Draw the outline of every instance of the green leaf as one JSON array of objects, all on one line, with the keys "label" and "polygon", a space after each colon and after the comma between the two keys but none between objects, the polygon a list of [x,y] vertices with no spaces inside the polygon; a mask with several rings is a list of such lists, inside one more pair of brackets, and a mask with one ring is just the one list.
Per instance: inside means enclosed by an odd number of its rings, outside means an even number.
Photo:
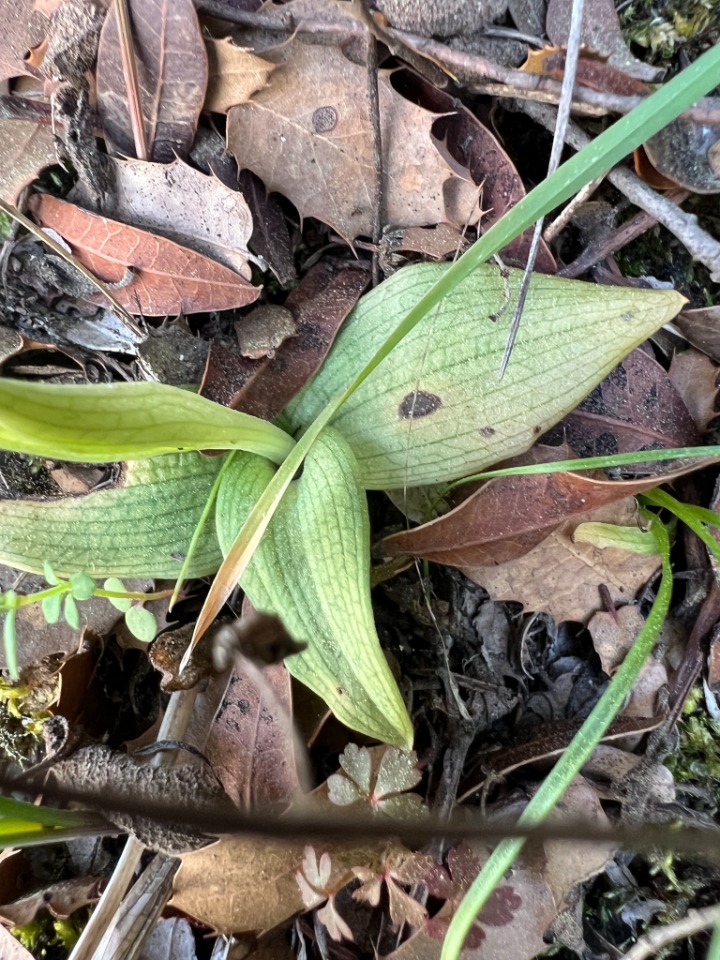
[{"label": "green leaf", "polygon": [[[109,576],[173,578],[180,572],[183,558],[223,459],[191,453],[159,457],[126,465],[117,484],[82,496],[43,501],[31,500],[0,500],[0,562],[29,572],[41,572],[46,560],[63,576],[82,570],[94,578]],[[205,576],[216,571],[222,559],[214,532],[210,524],[201,537],[188,575],[195,577]]]},{"label": "green leaf", "polygon": [[[525,451],[597,385],[630,350],[675,316],[685,301],[677,292],[601,286],[539,275],[534,275],[512,361],[502,381],[497,378],[522,272],[511,270],[506,281],[496,265],[483,265],[447,294],[440,304],[420,321],[345,402],[331,423],[344,435],[356,455],[366,489],[396,489],[454,479]],[[287,409],[295,427],[306,426],[373,355],[409,310],[447,272],[448,264],[422,264],[402,269],[361,299],[340,333],[324,366]],[[504,308],[504,292],[508,285],[512,296],[500,319],[492,319]]]},{"label": "green leaf", "polygon": [[132,605],[125,614],[125,621],[128,628],[134,637],[143,642],[150,643],[155,638],[157,631],[157,620],[153,613],[140,605]]},{"label": "green leaf", "polygon": [[92,578],[81,572],[70,575],[69,581],[71,589],[70,591],[73,598],[80,601],[86,600],[93,596],[95,589],[95,584]]},{"label": "green leaf", "polygon": [[[323,698],[335,715],[346,725],[381,740],[405,746],[411,742],[413,733],[407,712],[379,644],[372,613],[369,583],[369,524],[365,499],[357,478],[357,466],[346,443],[334,430],[323,431],[308,455],[301,478],[291,484],[240,583],[257,609],[276,613],[294,638],[309,645],[307,650],[286,660],[289,672]],[[220,488],[216,509],[217,534],[223,550],[228,550],[242,524],[274,473],[268,461],[246,455],[237,455]]]},{"label": "green leaf", "polygon": [[32,455],[75,461],[113,462],[202,449],[242,449],[262,455],[277,463],[282,461],[295,443],[286,433],[267,421],[229,409],[186,390],[158,383],[122,383],[87,385],[61,385],[29,382],[0,378],[0,448]]},{"label": "green leaf", "polygon": [[63,594],[58,593],[45,597],[41,602],[41,606],[44,618],[48,624],[56,624],[60,618]]},{"label": "green leaf", "polygon": [[[111,577],[106,579],[103,586],[105,590],[117,593],[127,592],[125,586],[121,580],[116,577]],[[108,597],[107,600],[114,608],[124,613],[128,611],[131,607],[133,602],[130,598],[112,598]]]},{"label": "green leaf", "polygon": [[599,522],[587,522],[579,525],[575,530],[572,538],[574,542],[583,542],[591,544],[600,549],[611,547],[626,550],[641,555],[657,555],[659,551],[656,539],[653,533],[648,530],[643,530],[637,526],[631,527]]},{"label": "green leaf", "polygon": [[79,611],[75,600],[72,595],[68,593],[65,596],[63,608],[63,613],[65,621],[74,629],[80,629],[80,622]]},{"label": "green leaf", "polygon": [[59,584],[59,580],[54,571],[50,563],[46,559],[43,564],[43,574],[46,580],[50,585],[55,586]]}]

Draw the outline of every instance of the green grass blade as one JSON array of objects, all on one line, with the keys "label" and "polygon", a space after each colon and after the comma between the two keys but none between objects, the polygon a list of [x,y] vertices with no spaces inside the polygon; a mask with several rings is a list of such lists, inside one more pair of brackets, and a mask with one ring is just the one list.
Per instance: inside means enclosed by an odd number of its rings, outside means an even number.
[{"label": "green grass blade", "polygon": [[[652,524],[662,558],[662,576],[657,595],[644,626],[608,687],[564,753],[523,812],[517,823],[524,826],[539,825],[554,808],[622,707],[639,672],[657,640],[668,612],[672,589],[672,574],[667,531],[659,520],[646,512]],[[525,843],[524,839],[508,839],[499,844],[490,856],[454,914],[443,945],[441,960],[458,960],[466,937],[475,920],[495,888],[511,866]]]}]

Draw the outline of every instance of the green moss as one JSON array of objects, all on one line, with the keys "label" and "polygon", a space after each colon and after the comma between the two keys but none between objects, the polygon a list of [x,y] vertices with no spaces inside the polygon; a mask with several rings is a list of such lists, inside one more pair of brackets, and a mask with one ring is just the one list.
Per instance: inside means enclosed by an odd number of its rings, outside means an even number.
[{"label": "green moss", "polygon": [[688,698],[683,713],[683,717],[678,726],[680,737],[680,747],[665,761],[677,783],[694,782],[708,788],[708,795],[715,795],[717,791],[716,785],[720,780],[720,730],[717,723],[707,712],[704,702],[704,694],[701,687],[694,689]]},{"label": "green moss", "polygon": [[628,43],[634,43],[648,50],[654,63],[670,62],[675,56],[679,47],[690,45],[699,52],[705,46],[715,42],[713,35],[720,27],[720,20],[716,0],[647,0],[636,0],[622,11],[620,18],[625,38]]}]

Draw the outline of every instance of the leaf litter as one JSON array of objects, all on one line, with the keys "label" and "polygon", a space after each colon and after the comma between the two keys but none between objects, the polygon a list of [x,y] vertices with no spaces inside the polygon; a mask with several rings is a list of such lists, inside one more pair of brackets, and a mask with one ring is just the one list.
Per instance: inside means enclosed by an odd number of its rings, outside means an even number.
[{"label": "leaf litter", "polygon": [[[205,931],[260,937],[250,956],[436,958],[451,918],[489,853],[483,845],[405,846],[395,837],[418,817],[476,803],[479,750],[489,772],[493,755],[527,747],[525,760],[484,781],[482,804],[490,820],[518,815],[555,751],[553,733],[585,716],[643,624],[659,556],[606,545],[643,535],[635,495],[667,481],[690,502],[706,503],[712,464],[696,477],[642,460],[622,473],[499,478],[465,494],[425,486],[519,455],[531,460],[699,445],[715,424],[716,383],[713,287],[706,278],[673,277],[675,290],[692,301],[670,330],[621,359],[680,309],[676,293],[614,288],[536,278],[517,358],[499,388],[494,377],[516,279],[505,264],[523,266],[529,242],[524,234],[478,275],[479,287],[406,340],[346,406],[293,485],[243,587],[262,609],[277,609],[292,635],[285,662],[270,662],[253,675],[234,647],[220,666],[211,645],[172,696],[197,696],[196,708],[178,765],[167,769],[115,750],[149,739],[168,703],[156,677],[168,662],[125,634],[120,611],[100,597],[27,604],[15,616],[22,688],[0,681],[0,747],[18,771],[45,756],[55,782],[110,787],[118,801],[139,801],[135,815],[105,816],[153,849],[176,853],[213,839],[212,808],[348,814],[347,842],[226,837],[182,856],[171,906]],[[211,17],[193,3],[128,3],[132,31],[126,49],[115,4],[105,12],[98,50],[66,25],[95,22],[80,2],[1,3],[0,67],[12,85],[4,98],[2,195],[58,234],[143,325],[138,340],[111,339],[97,299],[28,240],[9,235],[3,254],[6,300],[0,312],[3,377],[64,383],[151,379],[194,386],[207,354],[201,394],[226,406],[303,430],[409,307],[431,273],[417,261],[450,259],[513,206],[543,174],[534,163],[542,140],[514,128],[504,103],[478,100],[459,72],[451,96],[441,61],[418,61],[393,28],[421,29],[426,18],[382,3],[389,21],[373,20],[394,58],[380,45],[378,141],[367,93],[365,19],[353,5],[300,0]],[[48,588],[19,570],[122,577],[124,590],[172,587],[222,459],[190,453],[127,463],[91,480],[63,475],[60,493],[41,479],[63,470],[49,459],[0,454],[0,557],[5,563],[0,599]],[[613,883],[615,847],[547,840],[503,880],[473,926],[462,957],[530,958],[545,949],[548,938],[583,951],[582,900],[587,893],[592,917],[603,916],[602,883]],[[598,748],[553,815],[560,825],[580,819],[607,826],[636,816],[693,818],[692,798],[636,735]],[[593,0],[586,16],[579,85],[603,95],[633,94],[659,74],[655,63],[631,55],[612,4]],[[80,908],[96,893],[96,877],[64,867],[64,875],[8,900],[6,916],[40,925],[38,951],[57,934],[37,906]],[[667,656],[644,667],[617,727],[650,731],[684,663],[673,643]],[[188,571],[195,579],[217,570],[244,496],[226,486]],[[481,13],[563,44],[571,4],[552,0],[546,16],[500,2]],[[427,582],[402,572],[369,597],[367,566],[370,521],[377,556],[433,560]],[[206,837],[153,824],[140,809],[160,797],[172,808],[209,803]],[[363,488],[391,491],[394,503],[447,504],[438,518],[399,533],[398,515],[379,492],[365,511]],[[702,604],[707,555],[676,540],[675,570],[699,579],[684,618]],[[551,275],[578,252],[573,227],[540,248],[537,270]],[[199,579],[187,582],[175,612],[180,656],[205,588]],[[159,922],[160,956],[193,946],[194,935],[183,919]],[[690,190],[705,191],[684,169],[693,160],[675,148],[685,134],[673,127],[661,144]],[[559,46],[527,63],[550,82],[562,79],[566,52]],[[389,827],[383,842],[358,842],[352,818],[366,811]],[[481,47],[468,46],[460,18],[432,22],[472,59]],[[242,453],[240,475],[255,482],[273,470]],[[667,280],[660,262],[642,264],[645,290]],[[117,600],[135,620],[154,616],[140,601]],[[91,743],[72,754],[74,736],[91,716]],[[322,511],[307,489],[321,475],[328,488]],[[520,423],[521,442],[498,437],[508,416]],[[50,723],[64,718],[71,737],[60,739]],[[596,920],[617,951],[628,944]],[[309,758],[292,722],[313,740]],[[633,340],[626,325],[646,312]],[[718,156],[711,128],[707,166]],[[650,893],[670,898],[658,879]]]}]

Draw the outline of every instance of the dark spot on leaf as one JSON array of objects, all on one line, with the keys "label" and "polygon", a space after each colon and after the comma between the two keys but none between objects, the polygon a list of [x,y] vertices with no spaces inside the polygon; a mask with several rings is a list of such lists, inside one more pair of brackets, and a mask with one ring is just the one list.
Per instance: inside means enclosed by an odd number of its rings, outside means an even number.
[{"label": "dark spot on leaf", "polygon": [[522,905],[522,899],[511,886],[503,886],[496,889],[490,897],[477,919],[479,923],[495,926],[503,926],[509,924]]},{"label": "dark spot on leaf", "polygon": [[539,425],[535,425],[533,428],[533,433],[537,436],[541,434],[542,432],[542,427]]},{"label": "dark spot on leaf", "polygon": [[250,709],[250,703],[245,699],[240,699],[237,703],[238,709],[240,713],[244,715],[248,713]]},{"label": "dark spot on leaf", "polygon": [[399,409],[399,416],[403,419],[417,419],[430,415],[442,406],[442,401],[440,397],[434,394],[424,391],[419,391],[405,395],[401,403]]},{"label": "dark spot on leaf", "polygon": [[344,690],[342,687],[338,687],[337,689],[336,687],[337,694],[341,696],[344,695],[345,691]]},{"label": "dark spot on leaf", "polygon": [[337,112],[332,106],[324,106],[316,109],[312,116],[312,122],[313,128],[316,133],[322,133],[330,131],[336,126],[338,118]]},{"label": "dark spot on leaf", "polygon": [[488,438],[494,436],[497,430],[489,426],[484,427],[479,430],[481,436]]}]

